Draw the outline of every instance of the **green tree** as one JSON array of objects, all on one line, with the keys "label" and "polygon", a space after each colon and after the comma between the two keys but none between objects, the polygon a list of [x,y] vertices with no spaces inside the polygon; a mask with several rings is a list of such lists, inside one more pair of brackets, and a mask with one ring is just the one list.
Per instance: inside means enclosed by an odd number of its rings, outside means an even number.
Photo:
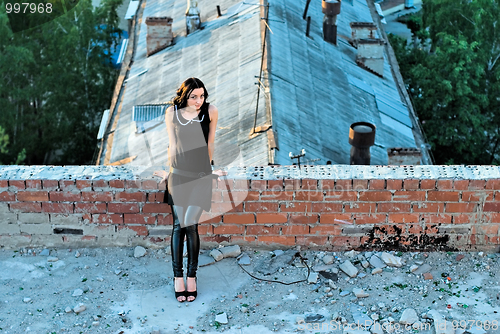
[{"label": "green tree", "polygon": [[0,74],[4,79],[0,89],[0,121],[12,139],[10,153],[0,153],[0,160],[12,160],[16,153],[26,148],[26,164],[43,164],[49,153],[58,151],[60,155],[51,163],[56,164],[90,164],[96,143],[96,137],[102,112],[109,107],[118,71],[110,66],[111,45],[118,42],[118,18],[116,10],[123,0],[103,0],[101,6],[94,9],[90,0],[80,0],[77,6],[66,14],[40,26],[14,34],[10,31],[6,15],[0,12]]},{"label": "green tree", "polygon": [[404,77],[416,109],[432,148],[436,163],[441,164],[499,164],[500,116],[499,112],[500,102],[500,9],[499,0],[423,0],[420,30],[416,30],[417,25],[412,26],[413,35],[418,34],[419,44],[409,46],[398,39],[391,36],[391,42],[394,47]]}]

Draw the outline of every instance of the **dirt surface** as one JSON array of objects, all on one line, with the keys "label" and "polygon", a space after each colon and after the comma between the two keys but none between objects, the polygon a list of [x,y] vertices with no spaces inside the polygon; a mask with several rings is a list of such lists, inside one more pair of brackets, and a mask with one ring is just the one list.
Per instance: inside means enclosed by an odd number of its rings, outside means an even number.
[{"label": "dirt surface", "polygon": [[[436,332],[449,334],[474,333],[499,333],[500,312],[500,254],[436,252],[427,253],[361,252],[275,251],[243,249],[238,257],[227,257],[210,265],[210,250],[202,250],[198,275],[198,298],[192,303],[179,303],[174,298],[171,259],[168,249],[147,249],[145,255],[133,248],[105,248],[101,249],[25,249],[0,251],[0,333],[269,333],[273,332],[324,333],[435,333],[436,322],[447,330]],[[308,270],[304,263],[310,267],[309,280],[287,285],[263,280],[291,282],[307,279]],[[249,265],[239,265],[243,255],[248,255]],[[353,270],[351,278],[342,270]]]}]

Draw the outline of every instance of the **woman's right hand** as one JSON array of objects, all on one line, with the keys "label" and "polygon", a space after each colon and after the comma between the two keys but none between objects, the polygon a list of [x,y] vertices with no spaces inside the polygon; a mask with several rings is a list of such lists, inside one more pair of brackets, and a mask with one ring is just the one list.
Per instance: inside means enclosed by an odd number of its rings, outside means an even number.
[{"label": "woman's right hand", "polygon": [[160,184],[161,184],[167,180],[169,172],[168,174],[166,171],[162,170],[160,171],[155,171],[153,174],[153,176],[158,176],[162,178],[160,182]]}]

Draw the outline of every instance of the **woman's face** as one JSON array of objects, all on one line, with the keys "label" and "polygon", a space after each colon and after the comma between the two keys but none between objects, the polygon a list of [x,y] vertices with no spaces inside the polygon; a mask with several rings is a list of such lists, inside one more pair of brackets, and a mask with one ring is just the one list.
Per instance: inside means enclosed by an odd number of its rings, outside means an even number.
[{"label": "woman's face", "polygon": [[204,102],[205,98],[204,93],[204,89],[202,88],[197,88],[192,91],[188,97],[187,103],[187,107],[196,109],[198,111],[201,107]]}]

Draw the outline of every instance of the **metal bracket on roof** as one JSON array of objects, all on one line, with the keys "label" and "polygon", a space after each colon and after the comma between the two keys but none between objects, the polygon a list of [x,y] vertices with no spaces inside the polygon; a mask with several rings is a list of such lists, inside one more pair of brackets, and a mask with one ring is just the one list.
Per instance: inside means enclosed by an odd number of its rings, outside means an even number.
[{"label": "metal bracket on roof", "polygon": [[123,82],[124,84],[126,83],[130,80],[143,74],[149,71],[147,70],[149,69],[147,69],[143,71],[131,77],[130,77]]}]

